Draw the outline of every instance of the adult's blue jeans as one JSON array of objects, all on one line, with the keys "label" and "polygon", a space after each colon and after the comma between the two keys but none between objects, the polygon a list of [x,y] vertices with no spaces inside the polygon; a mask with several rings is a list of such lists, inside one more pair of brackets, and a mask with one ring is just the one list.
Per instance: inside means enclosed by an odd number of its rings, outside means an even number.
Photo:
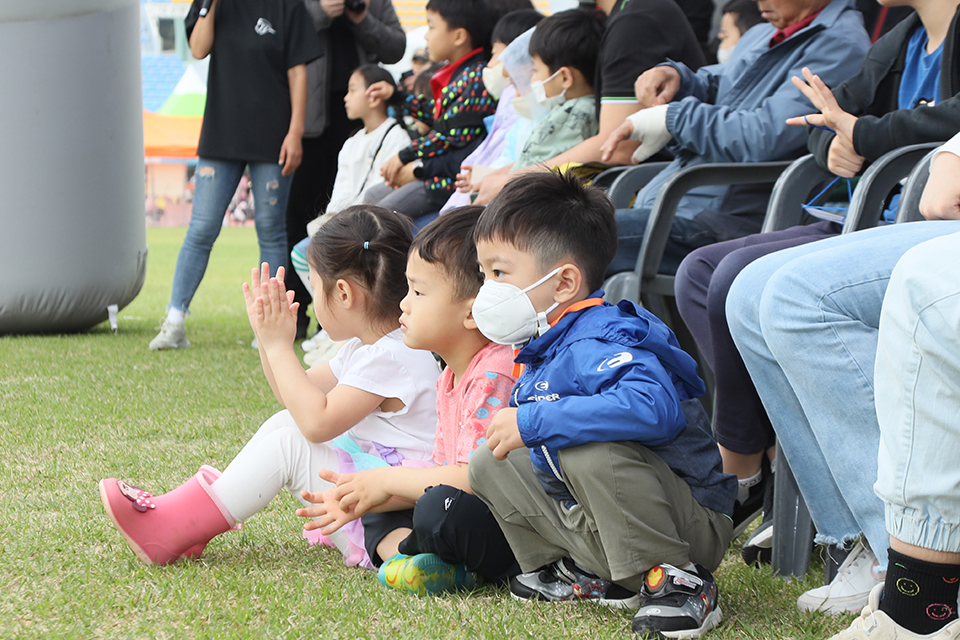
[{"label": "adult's blue jeans", "polygon": [[[195,176],[196,185],[191,218],[185,238],[178,255],[169,307],[186,312],[205,273],[211,249],[222,227],[224,215],[248,163],[240,161],[199,158]],[[272,276],[280,265],[286,265],[288,260],[285,219],[287,198],[292,176],[281,176],[282,166],[276,163],[249,163],[255,206],[255,223],[260,251],[260,261],[269,263]]]},{"label": "adult's blue jeans", "polygon": [[907,251],[897,264],[890,279],[881,314],[875,374],[877,415],[880,427],[879,470],[875,491],[885,504],[886,526],[890,534],[906,543],[943,552],[960,552],[960,467],[955,456],[960,440],[960,273],[956,268],[960,247],[960,232],[932,239]]},{"label": "adult's blue jeans", "polygon": [[848,542],[863,533],[880,563],[880,569],[886,569],[888,537],[884,524],[884,505],[874,492],[880,434],[874,403],[874,371],[881,306],[891,272],[903,253],[919,243],[960,229],[960,221],[940,221],[885,226],[815,242],[762,257],[744,268],[729,290],[725,309],[731,334],[756,387],[816,525],[820,544]]}]

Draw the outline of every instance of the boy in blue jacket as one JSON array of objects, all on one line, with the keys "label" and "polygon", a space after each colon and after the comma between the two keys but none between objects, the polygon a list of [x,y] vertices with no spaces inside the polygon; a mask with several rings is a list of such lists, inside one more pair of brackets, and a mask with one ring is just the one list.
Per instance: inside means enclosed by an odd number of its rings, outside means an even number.
[{"label": "boy in blue jacket", "polygon": [[479,330],[492,340],[519,349],[515,361],[523,370],[514,389],[510,405],[495,416],[487,432],[487,447],[476,450],[469,471],[470,486],[494,513],[524,573],[511,580],[510,591],[516,598],[555,601],[582,599],[621,608],[640,606],[631,624],[636,633],[658,637],[698,638],[722,619],[712,572],[719,565],[732,536],[731,514],[737,489],[736,477],[722,473],[721,460],[698,397],[705,391],[692,358],[681,350],[673,333],[656,317],[627,300],[613,306],[602,301],[602,278],[616,250],[614,207],[602,192],[555,173],[522,175],[508,184],[481,215],[475,234],[479,261],[485,280],[472,309]]}]

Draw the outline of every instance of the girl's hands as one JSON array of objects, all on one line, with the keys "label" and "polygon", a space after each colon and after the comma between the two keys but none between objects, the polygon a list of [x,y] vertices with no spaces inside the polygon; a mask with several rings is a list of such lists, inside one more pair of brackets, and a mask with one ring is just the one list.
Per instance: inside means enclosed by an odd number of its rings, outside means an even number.
[{"label": "girl's hands", "polygon": [[[384,480],[381,474],[382,469],[375,468],[352,474],[340,475],[336,481],[335,495],[339,497],[339,508],[343,511],[353,512],[359,518],[373,508],[386,502],[391,498],[391,494],[384,490]],[[319,473],[324,478],[324,470]]]},{"label": "girl's hands", "polygon": [[[258,344],[263,346],[265,350],[284,345],[292,346],[296,333],[296,320],[299,303],[294,302],[294,292],[286,290],[283,281],[285,270],[283,266],[278,268],[276,277],[269,278],[269,264],[263,263],[259,274],[252,270],[251,285],[244,284],[243,288],[248,310],[248,316],[258,340]],[[259,296],[253,297],[259,283]]]}]

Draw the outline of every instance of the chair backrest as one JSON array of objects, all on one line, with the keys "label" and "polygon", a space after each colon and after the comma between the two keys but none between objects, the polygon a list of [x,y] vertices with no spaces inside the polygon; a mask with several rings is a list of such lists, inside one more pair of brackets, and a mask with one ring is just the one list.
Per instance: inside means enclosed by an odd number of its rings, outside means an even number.
[{"label": "chair backrest", "polygon": [[784,230],[801,224],[806,214],[802,205],[831,178],[835,177],[830,172],[821,168],[816,162],[814,156],[808,154],[794,161],[780,176],[774,186],[762,228],[761,233]]},{"label": "chair backrest", "polygon": [[853,194],[848,213],[843,226],[843,233],[848,233],[876,226],[881,218],[889,195],[895,186],[907,176],[929,151],[937,147],[940,143],[923,143],[899,148],[889,152],[871,164],[864,172]]},{"label": "chair backrest", "polygon": [[932,160],[936,150],[931,150],[915,166],[908,176],[906,184],[902,190],[895,221],[897,223],[919,221],[924,219],[919,208],[921,197],[929,177]]},{"label": "chair backrest", "polygon": [[662,171],[670,163],[666,162],[654,162],[631,167],[619,173],[613,181],[608,190],[608,196],[616,208],[620,209],[629,208],[636,193],[648,183],[651,179]]}]

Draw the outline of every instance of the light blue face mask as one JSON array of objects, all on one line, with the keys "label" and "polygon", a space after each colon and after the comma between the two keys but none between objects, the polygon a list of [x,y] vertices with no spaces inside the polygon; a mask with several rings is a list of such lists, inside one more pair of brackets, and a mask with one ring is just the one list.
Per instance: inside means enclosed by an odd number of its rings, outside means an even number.
[{"label": "light blue face mask", "polygon": [[537,312],[527,293],[547,281],[560,271],[559,267],[524,289],[508,283],[488,280],[481,286],[472,306],[472,314],[478,328],[483,335],[495,343],[507,345],[517,348],[532,338],[542,335],[550,326],[546,316],[558,306],[557,301],[543,312]]}]

